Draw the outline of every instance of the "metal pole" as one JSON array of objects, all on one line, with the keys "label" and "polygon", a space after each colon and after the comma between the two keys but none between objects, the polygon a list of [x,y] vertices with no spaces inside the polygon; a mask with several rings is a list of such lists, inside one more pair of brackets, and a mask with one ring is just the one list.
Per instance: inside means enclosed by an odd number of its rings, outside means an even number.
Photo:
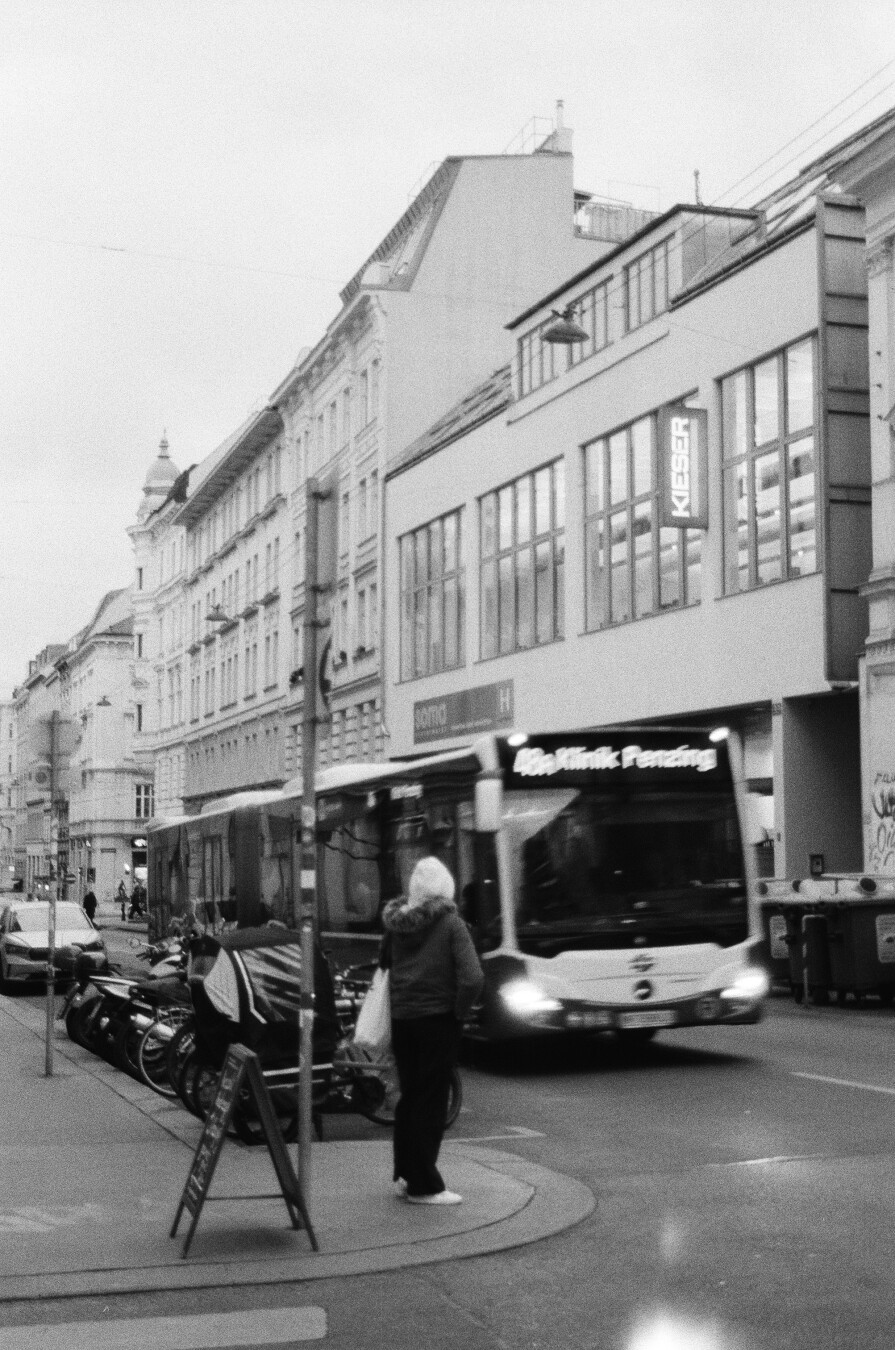
[{"label": "metal pole", "polygon": [[48,915],[48,954],[46,979],[45,1077],[53,1076],[53,1063],[55,1008],[55,955],[56,901],[58,881],[58,868],[53,866],[54,854],[58,862],[58,849],[53,849],[53,824],[55,805],[56,779],[56,713],[54,709],[50,717],[50,828],[49,871],[50,877],[47,888],[49,902]]},{"label": "metal pole", "polygon": [[299,1020],[299,1072],[298,1095],[297,1170],[305,1205],[310,1207],[313,1121],[312,1093],[314,1000],[314,930],[316,911],[316,826],[315,775],[317,734],[318,594],[318,522],[320,495],[316,477],[307,480],[303,645],[302,786],[299,923],[301,939],[301,994]]}]

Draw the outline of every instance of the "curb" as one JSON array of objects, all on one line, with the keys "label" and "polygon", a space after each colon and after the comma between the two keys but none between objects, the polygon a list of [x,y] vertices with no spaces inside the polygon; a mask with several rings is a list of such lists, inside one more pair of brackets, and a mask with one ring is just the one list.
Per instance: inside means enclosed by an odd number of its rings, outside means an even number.
[{"label": "curb", "polygon": [[[359,1210],[360,1228],[345,1228],[345,1213],[327,1230],[327,1208],[310,1214],[322,1249],[314,1254],[304,1230],[266,1227],[267,1256],[260,1260],[256,1250],[247,1259],[233,1251],[239,1227],[198,1229],[189,1256],[182,1258],[180,1236],[166,1246],[167,1219],[154,1221],[144,1249],[149,1265],[142,1262],[136,1249],[127,1265],[78,1270],[70,1252],[56,1269],[0,1276],[0,1304],[57,1297],[80,1297],[214,1287],[287,1284],[387,1271],[490,1254],[541,1240],[580,1223],[596,1208],[596,1197],[585,1184],[513,1154],[482,1145],[445,1139],[445,1157],[466,1166],[471,1188],[478,1170],[484,1194],[500,1192],[500,1178],[504,1178],[503,1201],[493,1208],[470,1199],[469,1228],[445,1232],[418,1222],[423,1212],[415,1212],[413,1223],[387,1223],[379,1243],[368,1208]],[[93,1078],[146,1117],[173,1142],[182,1145],[184,1165],[199,1141],[202,1124],[162,1097],[71,1043],[57,1030],[55,1051],[63,1062]],[[3,1013],[39,1039],[44,1021],[42,1011],[3,998]],[[342,1249],[326,1251],[327,1240],[336,1242]],[[351,1248],[351,1230],[362,1242]],[[482,1173],[492,1173],[493,1182],[486,1181]]]},{"label": "curb", "polygon": [[[463,1145],[451,1150],[489,1169],[507,1175],[531,1189],[531,1198],[513,1215],[467,1232],[340,1253],[310,1252],[262,1261],[214,1261],[194,1255],[181,1259],[172,1239],[172,1262],[157,1266],[111,1270],[59,1272],[0,1280],[0,1304],[57,1297],[66,1298],[230,1286],[260,1286],[297,1283],[355,1275],[369,1274],[479,1256],[535,1242],[581,1223],[597,1206],[593,1193],[581,1183],[528,1162],[515,1155]],[[285,1229],[282,1238],[307,1245],[306,1234]],[[194,1241],[201,1252],[201,1234]]]}]

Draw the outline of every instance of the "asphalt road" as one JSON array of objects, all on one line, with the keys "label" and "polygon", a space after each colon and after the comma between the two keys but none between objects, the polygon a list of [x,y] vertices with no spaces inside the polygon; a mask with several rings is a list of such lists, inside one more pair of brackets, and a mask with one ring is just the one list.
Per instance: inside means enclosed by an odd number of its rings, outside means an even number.
[{"label": "asphalt road", "polygon": [[[496,1255],[341,1282],[44,1304],[38,1317],[54,1324],[122,1319],[131,1346],[153,1316],[182,1318],[256,1310],[250,1338],[243,1322],[217,1319],[210,1345],[299,1344],[299,1335],[339,1350],[518,1350],[855,1350],[890,1350],[895,1343],[895,1013],[882,1008],[804,1008],[778,997],[758,1027],[667,1032],[635,1056],[604,1046],[548,1051],[464,1066],[467,1105],[452,1133],[459,1137],[487,1141],[584,1181],[598,1197],[597,1209],[582,1225],[542,1242]],[[327,1121],[332,1137],[365,1137],[373,1127],[353,1116]],[[37,1311],[12,1305],[4,1309],[3,1324],[35,1321]],[[296,1340],[282,1340],[283,1308],[294,1308]],[[86,1343],[71,1326],[68,1344]]]}]

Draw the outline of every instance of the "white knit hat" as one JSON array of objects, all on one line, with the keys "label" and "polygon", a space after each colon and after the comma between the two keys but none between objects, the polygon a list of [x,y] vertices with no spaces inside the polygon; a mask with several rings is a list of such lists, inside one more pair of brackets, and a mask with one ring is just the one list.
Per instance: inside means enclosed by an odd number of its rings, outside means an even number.
[{"label": "white knit hat", "polygon": [[439,898],[453,900],[455,892],[455,882],[448,869],[434,856],[423,857],[416,865],[410,879],[408,889],[408,903],[412,906],[418,905],[432,899]]}]

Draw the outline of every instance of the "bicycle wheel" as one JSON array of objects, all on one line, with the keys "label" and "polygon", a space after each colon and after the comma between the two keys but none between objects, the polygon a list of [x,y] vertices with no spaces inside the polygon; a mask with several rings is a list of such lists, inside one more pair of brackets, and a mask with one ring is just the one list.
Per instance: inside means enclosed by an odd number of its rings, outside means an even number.
[{"label": "bicycle wheel", "polygon": [[168,1046],[166,1057],[166,1064],[168,1080],[176,1096],[182,1096],[180,1080],[183,1068],[187,1058],[195,1046],[195,1024],[193,1018],[189,1018],[176,1031]]},{"label": "bicycle wheel", "polygon": [[90,998],[86,999],[83,1003],[70,1009],[66,1016],[65,1021],[66,1028],[69,1038],[75,1043],[86,1049],[91,1049],[88,1038],[88,1028],[91,1019],[98,1009],[101,999],[98,994]]},{"label": "bicycle wheel", "polygon": [[[263,1128],[253,1099],[247,1090],[243,1090],[238,1097],[232,1120],[233,1127],[238,1137],[243,1143],[254,1146],[264,1143]],[[298,1134],[298,1107],[295,1087],[288,1088],[274,1088],[270,1090],[270,1096],[285,1142],[294,1142]]]},{"label": "bicycle wheel", "polygon": [[142,1028],[134,1025],[133,1021],[129,1019],[121,1022],[115,1034],[113,1045],[113,1061],[118,1068],[136,1078],[141,1078],[137,1062],[137,1054],[140,1042],[144,1033]]},{"label": "bicycle wheel", "polygon": [[143,1033],[138,1046],[136,1058],[138,1072],[141,1080],[161,1095],[174,1099],[178,1095],[169,1078],[168,1065],[168,1049],[176,1033],[190,1016],[187,1009],[164,1009],[159,1011],[156,1019]]},{"label": "bicycle wheel", "polygon": [[[367,1077],[361,1076],[354,1086],[352,1098],[359,1112],[373,1123],[388,1127],[394,1124],[395,1110],[400,1094],[396,1069],[379,1075]],[[462,1081],[458,1070],[453,1068],[451,1075],[445,1128],[450,1128],[455,1122],[461,1110],[463,1097]]]},{"label": "bicycle wheel", "polygon": [[186,1057],[179,1077],[181,1098],[191,1113],[204,1120],[214,1101],[217,1083],[220,1076],[220,1069],[212,1067],[200,1055],[196,1047]]}]

